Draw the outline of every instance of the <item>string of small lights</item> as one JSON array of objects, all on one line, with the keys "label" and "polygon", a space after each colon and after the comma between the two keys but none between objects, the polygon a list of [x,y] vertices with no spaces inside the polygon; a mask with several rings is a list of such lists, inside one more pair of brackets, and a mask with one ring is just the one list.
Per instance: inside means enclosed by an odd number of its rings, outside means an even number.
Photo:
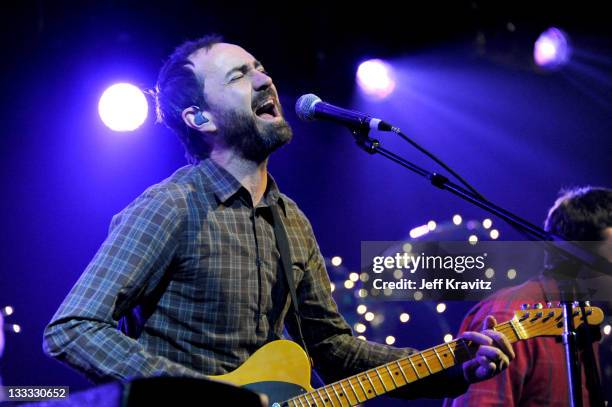
[{"label": "string of small lights", "polygon": [[[331,290],[340,310],[360,339],[400,345],[398,338],[406,332],[438,331],[442,341],[449,342],[453,340],[451,325],[445,316],[448,312],[449,304],[441,301],[423,301],[423,292],[415,291],[413,301],[393,301],[393,292],[389,289],[381,290],[374,288],[367,289],[363,286],[370,278],[370,273],[352,271],[345,267],[342,256],[335,255],[327,260],[331,281]],[[460,214],[455,214],[450,220],[439,222],[431,220],[424,224],[410,229],[408,236],[401,248],[406,253],[412,253],[414,243],[426,237],[442,240],[465,240],[475,245],[479,240],[497,240],[500,236],[500,230],[493,228],[493,221],[488,218],[481,220],[464,220]],[[398,269],[393,272],[393,277],[398,280],[403,279],[405,271]],[[489,267],[484,274],[489,279],[495,278],[495,270]],[[516,268],[507,269],[507,278],[512,279],[517,275]],[[430,342],[436,338],[427,334],[427,340]],[[404,329],[410,324],[410,330]]]}]

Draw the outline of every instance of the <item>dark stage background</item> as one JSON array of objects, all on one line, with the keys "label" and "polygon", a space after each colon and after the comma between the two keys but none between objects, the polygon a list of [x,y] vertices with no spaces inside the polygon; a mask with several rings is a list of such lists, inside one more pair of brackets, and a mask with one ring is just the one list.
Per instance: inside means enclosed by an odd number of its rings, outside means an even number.
[{"label": "dark stage background", "polygon": [[[41,332],[106,235],[110,219],[141,192],[185,164],[181,145],[167,129],[154,123],[152,114],[142,127],[131,133],[115,133],[104,126],[97,115],[97,101],[105,87],[125,80],[145,88],[153,87],[162,62],[178,43],[211,32],[221,33],[231,42],[241,44],[263,62],[275,80],[288,119],[294,128],[294,141],[271,158],[270,169],[283,191],[299,203],[311,221],[325,257],[342,256],[343,267],[330,267],[336,298],[351,324],[361,321],[353,291],[342,288],[346,278],[358,269],[361,240],[405,240],[413,227],[435,220],[439,225],[449,224],[454,214],[480,221],[489,216],[377,156],[369,156],[355,146],[347,130],[329,123],[302,124],[292,112],[296,98],[305,93],[316,93],[325,100],[386,118],[438,155],[493,201],[540,225],[561,187],[589,184],[612,187],[610,158],[612,151],[612,26],[602,3],[574,2],[572,7],[552,2],[518,4],[510,1],[402,2],[379,1],[364,5],[323,2],[226,2],[38,1],[27,0],[0,5],[0,108],[1,217],[0,306],[12,305],[16,312],[6,322],[21,324],[21,334],[8,333],[1,374],[6,385],[69,385],[73,391],[91,386],[84,378],[42,355]],[[446,333],[455,333],[470,303],[450,303],[444,313],[435,312],[435,304],[378,301],[367,306],[387,319],[367,325],[366,338],[381,341],[394,334],[398,346],[428,347],[440,342]],[[380,103],[366,99],[356,90],[355,71],[359,62],[370,57],[385,58],[398,70],[396,93]],[[535,67],[532,57],[533,44],[540,32],[553,25],[567,31],[575,51],[568,67],[549,73]],[[431,169],[439,169],[389,134],[379,136],[386,146]],[[502,240],[521,238],[496,218],[492,218]],[[409,312],[411,321],[400,325],[397,313]],[[375,403],[390,405],[400,402],[386,400]]]}]

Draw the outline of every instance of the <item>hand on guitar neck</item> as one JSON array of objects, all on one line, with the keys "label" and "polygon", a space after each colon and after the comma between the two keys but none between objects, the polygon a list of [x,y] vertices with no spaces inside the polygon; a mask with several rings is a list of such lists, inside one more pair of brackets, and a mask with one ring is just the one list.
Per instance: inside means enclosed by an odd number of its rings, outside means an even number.
[{"label": "hand on guitar neck", "polygon": [[473,358],[463,363],[462,367],[465,379],[470,383],[474,383],[488,379],[507,368],[510,362],[516,357],[508,338],[502,333],[492,329],[498,324],[493,316],[488,316],[483,323],[483,330],[480,332],[467,331],[461,337],[479,346]]}]

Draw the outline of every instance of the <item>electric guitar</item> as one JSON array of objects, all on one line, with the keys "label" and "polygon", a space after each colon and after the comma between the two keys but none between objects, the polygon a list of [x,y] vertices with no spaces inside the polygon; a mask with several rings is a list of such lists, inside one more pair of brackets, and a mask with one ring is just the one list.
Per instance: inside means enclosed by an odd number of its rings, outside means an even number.
[{"label": "electric guitar", "polygon": [[[273,407],[288,406],[292,407],[347,406],[354,406],[471,359],[478,346],[472,342],[460,338],[388,363],[317,389],[312,388],[310,384],[310,375],[311,369],[308,358],[300,346],[288,340],[279,340],[268,343],[258,350],[237,369],[227,374],[209,377],[214,380],[221,380],[267,395]],[[540,303],[531,309],[516,311],[512,320],[497,325],[492,329],[504,333],[511,343],[540,336],[553,336],[563,334],[563,308],[542,308]],[[602,310],[596,307],[585,307],[584,316],[580,307],[573,307],[573,320],[576,327],[585,322],[590,325],[599,325],[604,318]]]}]

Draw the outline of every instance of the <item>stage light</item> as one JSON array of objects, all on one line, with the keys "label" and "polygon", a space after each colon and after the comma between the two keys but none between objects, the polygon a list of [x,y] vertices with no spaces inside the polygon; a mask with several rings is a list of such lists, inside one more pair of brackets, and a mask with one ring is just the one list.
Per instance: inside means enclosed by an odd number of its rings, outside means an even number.
[{"label": "stage light", "polygon": [[346,280],[344,283],[344,287],[347,289],[352,289],[354,286],[354,282],[350,280]]},{"label": "stage light", "polygon": [[458,226],[459,225],[462,223],[462,219],[461,215],[457,214],[456,213],[453,217],[453,223]]},{"label": "stage light", "polygon": [[612,331],[612,326],[608,324],[603,327],[603,333],[606,335],[610,335],[610,334]]},{"label": "stage light", "polygon": [[21,326],[17,324],[13,324],[12,323],[11,328],[14,333],[20,333],[21,331]]},{"label": "stage light", "polygon": [[429,229],[431,231],[435,230],[437,225],[435,221],[432,220],[427,223],[428,230]]},{"label": "stage light", "polygon": [[482,224],[485,229],[489,229],[492,225],[492,220],[488,218],[483,220]]},{"label": "stage light", "polygon": [[337,267],[341,265],[342,263],[342,258],[339,256],[333,256],[331,260],[332,265]]},{"label": "stage light", "polygon": [[493,229],[490,231],[490,235],[491,239],[496,240],[499,236],[499,231],[497,229]]},{"label": "stage light", "polygon": [[453,339],[453,335],[449,333],[444,336],[444,342],[447,343],[451,342]]},{"label": "stage light", "polygon": [[332,282],[330,282],[330,289],[332,293],[335,291],[335,284]]},{"label": "stage light", "polygon": [[443,303],[438,303],[436,307],[436,311],[439,313],[443,313],[446,309],[446,305]]},{"label": "stage light", "polygon": [[409,234],[411,238],[415,239],[422,236],[426,235],[430,231],[427,225],[421,225],[410,230]]},{"label": "stage light", "polygon": [[360,281],[359,280],[359,274],[355,272],[351,272],[349,275],[349,279],[354,282]]},{"label": "stage light", "polygon": [[394,344],[396,340],[394,336],[388,335],[390,336],[387,336],[385,341],[387,345],[392,345]]},{"label": "stage light", "polygon": [[356,337],[361,340],[366,341],[366,337],[362,335],[360,335]]},{"label": "stage light", "polygon": [[360,323],[356,323],[354,326],[355,331],[359,333],[364,333],[366,330],[366,326],[364,324]]},{"label": "stage light", "polygon": [[393,70],[391,66],[385,62],[379,59],[372,59],[364,62],[359,65],[356,76],[358,85],[366,95],[372,96],[378,99],[384,99],[392,93],[396,85]]},{"label": "stage light", "polygon": [[375,317],[374,313],[370,312],[367,312],[364,317],[366,321],[373,321]]},{"label": "stage light", "polygon": [[571,50],[567,36],[562,30],[552,27],[542,33],[536,41],[534,47],[534,60],[537,65],[542,67],[551,69],[558,68],[564,65],[569,61]]},{"label": "stage light", "polygon": [[358,293],[358,297],[360,298],[364,298],[368,296],[368,294],[367,290],[362,288],[363,289],[359,289]]},{"label": "stage light", "polygon": [[485,272],[485,276],[490,279],[491,278],[493,277],[495,273],[493,268],[487,268]]},{"label": "stage light", "polygon": [[405,323],[409,321],[410,317],[411,316],[407,313],[402,313],[399,318],[402,323]]},{"label": "stage light", "polygon": [[122,132],[135,130],[143,124],[147,117],[148,111],[148,104],[144,93],[136,86],[126,83],[120,83],[111,86],[104,91],[99,101],[98,110],[100,117],[106,126],[113,130]]},{"label": "stage light", "polygon": [[367,306],[362,304],[357,307],[357,313],[361,315],[363,315],[367,310]]},{"label": "stage light", "polygon": [[507,278],[511,280],[515,279],[517,275],[517,271],[514,269],[509,269],[507,273]]},{"label": "stage light", "polygon": [[473,245],[475,245],[478,241],[478,237],[475,235],[470,235],[468,239],[468,242]]},{"label": "stage light", "polygon": [[3,308],[2,312],[5,316],[9,316],[13,314],[14,310],[12,306],[7,306]]}]

